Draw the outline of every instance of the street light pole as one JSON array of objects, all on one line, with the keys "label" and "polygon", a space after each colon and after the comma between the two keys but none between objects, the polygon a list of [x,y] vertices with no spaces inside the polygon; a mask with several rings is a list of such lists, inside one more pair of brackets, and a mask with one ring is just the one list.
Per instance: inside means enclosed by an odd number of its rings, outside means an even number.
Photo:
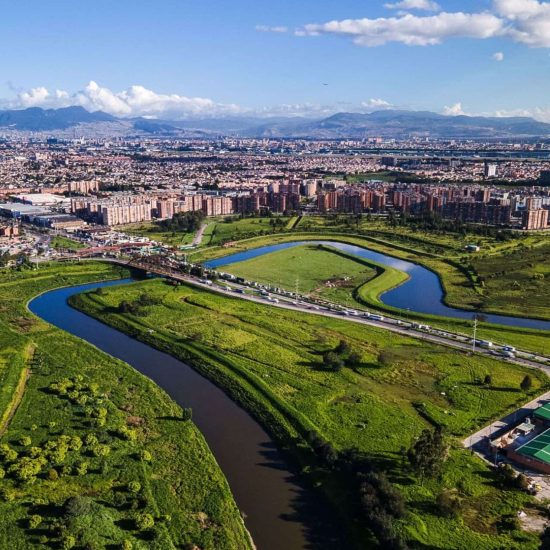
[{"label": "street light pole", "polygon": [[472,353],[475,353],[476,340],[477,326],[477,316],[475,316],[474,319],[473,341],[472,348]]}]

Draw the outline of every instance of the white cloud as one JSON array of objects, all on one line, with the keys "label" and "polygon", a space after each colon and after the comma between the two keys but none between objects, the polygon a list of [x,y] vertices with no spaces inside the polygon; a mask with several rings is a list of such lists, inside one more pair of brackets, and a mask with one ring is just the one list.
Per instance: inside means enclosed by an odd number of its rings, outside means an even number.
[{"label": "white cloud", "polygon": [[44,87],[38,87],[18,94],[15,101],[10,102],[9,107],[16,108],[38,107],[55,108],[74,106],[81,106],[90,111],[103,111],[113,115],[125,117],[136,116],[178,118],[189,116],[204,116],[228,114],[235,114],[243,111],[238,105],[217,103],[207,98],[181,96],[177,94],[160,94],[137,84],[119,92],[115,92],[98,84],[94,81],[90,81],[88,85],[82,90],[72,93],[62,90],[57,90],[53,93]]},{"label": "white cloud", "polygon": [[501,62],[504,60],[504,56],[505,57],[503,52],[495,52],[492,57],[495,61],[500,62]]},{"label": "white cloud", "polygon": [[458,102],[451,106],[445,106],[443,109],[443,114],[449,116],[453,116],[466,115],[462,107],[462,103]]},{"label": "white cloud", "polygon": [[529,117],[542,122],[550,123],[550,106],[546,107],[537,107],[530,109],[521,109],[521,108],[509,110],[509,109],[499,110],[486,116],[507,117]]},{"label": "white cloud", "polygon": [[440,7],[435,1],[429,0],[402,0],[395,3],[388,3],[383,6],[389,9],[411,10],[414,9],[428,11],[439,11]]},{"label": "white cloud", "polygon": [[377,110],[390,109],[396,107],[388,102],[382,99],[378,98],[372,98],[367,101],[363,101],[361,104],[361,107],[368,110]]},{"label": "white cloud", "polygon": [[494,8],[497,14],[507,19],[509,25],[506,34],[513,40],[527,45],[531,47],[550,47],[550,2],[540,2],[536,0],[494,0]]},{"label": "white cloud", "polygon": [[261,32],[285,33],[288,32],[288,27],[284,26],[274,26],[260,25],[256,25],[255,30]]},{"label": "white cloud", "polygon": [[442,12],[432,15],[420,16],[401,11],[417,9],[428,11],[439,11],[440,7],[432,0],[402,0],[385,4],[385,8],[401,10],[395,17],[389,17],[335,20],[324,23],[307,24],[295,31],[296,36],[313,36],[330,34],[350,37],[356,45],[372,47],[394,42],[417,46],[436,45],[450,38],[488,39],[497,37],[504,38],[533,47],[550,47],[550,1],[528,0],[493,0],[491,10],[476,13],[454,12]]},{"label": "white cloud", "polygon": [[503,21],[491,13],[483,13],[469,14],[460,12],[454,13],[443,12],[436,15],[424,17],[407,14],[400,17],[369,19],[351,19],[320,24],[308,24],[298,31],[298,34],[314,36],[324,34],[332,34],[351,37],[355,44],[363,46],[378,46],[391,42],[399,42],[409,45],[422,46],[440,44],[445,38],[462,37],[484,39],[500,35],[503,30]]}]

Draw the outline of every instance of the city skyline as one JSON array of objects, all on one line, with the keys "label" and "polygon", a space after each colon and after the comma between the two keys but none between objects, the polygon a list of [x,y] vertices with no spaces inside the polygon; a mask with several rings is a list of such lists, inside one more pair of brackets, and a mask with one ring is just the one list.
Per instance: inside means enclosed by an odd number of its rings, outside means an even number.
[{"label": "city skyline", "polygon": [[424,109],[445,114],[523,115],[550,122],[550,102],[544,97],[550,65],[549,49],[550,3],[533,0],[441,1],[421,0],[363,3],[352,1],[291,4],[286,0],[262,5],[246,0],[229,4],[215,0],[198,4],[166,1],[154,6],[145,2],[109,4],[101,0],[92,6],[75,6],[63,0],[43,6],[33,0],[9,6],[1,28],[0,47],[11,54],[2,61],[4,80],[0,85],[0,109],[78,105],[124,117],[184,118],[193,116],[276,115],[321,117],[340,111],[368,112],[385,108]]}]

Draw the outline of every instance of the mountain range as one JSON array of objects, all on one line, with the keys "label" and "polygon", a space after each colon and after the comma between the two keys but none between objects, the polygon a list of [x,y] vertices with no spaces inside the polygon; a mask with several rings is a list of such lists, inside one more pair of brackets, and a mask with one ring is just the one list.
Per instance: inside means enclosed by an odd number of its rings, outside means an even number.
[{"label": "mountain range", "polygon": [[145,118],[121,118],[99,111],[90,112],[82,107],[69,107],[57,109],[32,108],[0,111],[0,133],[37,133],[50,135],[81,136],[124,136],[137,135],[185,137],[213,137],[224,136],[270,138],[336,139],[357,139],[376,136],[399,139],[413,137],[485,139],[504,138],[550,138],[550,125],[527,117],[512,117],[448,116],[426,111],[386,110],[366,114],[356,113],[338,113],[325,118],[313,119],[298,117],[277,117],[263,118],[250,116],[192,119],[176,121]]}]

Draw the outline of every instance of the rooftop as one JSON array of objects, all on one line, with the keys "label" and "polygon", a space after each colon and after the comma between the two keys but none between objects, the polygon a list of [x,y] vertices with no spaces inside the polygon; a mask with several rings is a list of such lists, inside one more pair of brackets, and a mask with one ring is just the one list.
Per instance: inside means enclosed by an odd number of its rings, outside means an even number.
[{"label": "rooftop", "polygon": [[550,421],[550,403],[546,403],[535,410],[533,414],[537,418],[544,419],[542,420]]},{"label": "rooftop", "polygon": [[516,449],[517,453],[536,459],[547,464],[550,464],[550,429],[548,429]]}]

